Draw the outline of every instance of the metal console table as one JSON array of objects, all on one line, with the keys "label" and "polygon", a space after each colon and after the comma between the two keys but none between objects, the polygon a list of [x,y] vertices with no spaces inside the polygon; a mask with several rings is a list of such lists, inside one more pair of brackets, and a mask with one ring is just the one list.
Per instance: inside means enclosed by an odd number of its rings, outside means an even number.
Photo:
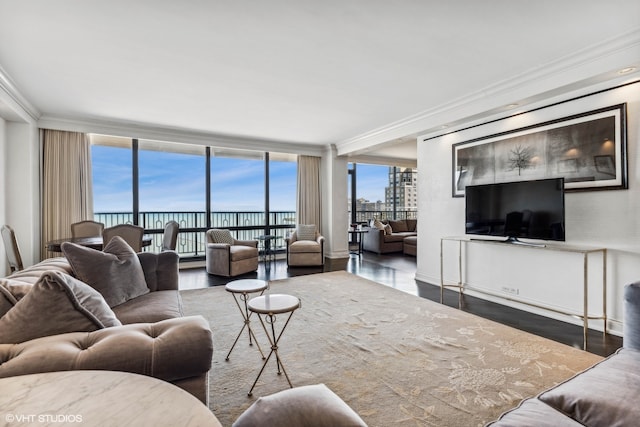
[{"label": "metal console table", "polygon": [[[525,245],[511,244],[511,247],[518,247],[530,249],[539,249],[583,254],[583,308],[582,313],[567,311],[534,303],[470,286],[463,283],[463,245],[472,243],[496,245],[505,245],[503,241],[475,239],[463,236],[441,237],[440,248],[440,302],[443,303],[444,289],[448,287],[457,288],[461,296],[466,289],[496,297],[569,316],[573,316],[582,319],[583,325],[583,350],[587,349],[588,320],[603,320],[603,337],[607,332],[607,289],[606,278],[607,274],[606,265],[607,252],[606,248],[595,248],[552,245]],[[588,266],[589,254],[601,253],[602,259],[602,313],[597,315],[590,315],[588,309]],[[444,245],[445,241],[458,242],[458,282],[446,284],[444,280]]]}]

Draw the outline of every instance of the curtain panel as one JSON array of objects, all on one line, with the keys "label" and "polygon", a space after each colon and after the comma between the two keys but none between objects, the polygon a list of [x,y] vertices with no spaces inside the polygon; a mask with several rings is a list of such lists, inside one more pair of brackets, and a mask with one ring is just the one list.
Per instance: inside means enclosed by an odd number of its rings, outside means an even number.
[{"label": "curtain panel", "polygon": [[81,133],[42,129],[40,133],[43,154],[42,177],[42,244],[41,255],[42,259],[61,255],[46,251],[45,245],[47,241],[71,236],[70,225],[75,222],[93,218],[93,199],[91,165],[91,149],[88,135]]},{"label": "curtain panel", "polygon": [[322,234],[321,225],[321,200],[320,157],[306,156],[298,156],[297,189],[297,222],[300,224],[315,224],[318,231]]}]

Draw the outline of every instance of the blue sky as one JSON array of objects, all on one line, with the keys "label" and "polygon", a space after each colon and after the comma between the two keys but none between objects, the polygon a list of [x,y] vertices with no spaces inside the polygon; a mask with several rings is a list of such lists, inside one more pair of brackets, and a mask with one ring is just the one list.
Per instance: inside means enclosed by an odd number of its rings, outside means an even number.
[{"label": "blue sky", "polygon": [[[205,211],[205,160],[203,156],[155,151],[139,150],[140,170],[140,211]],[[212,210],[217,211],[264,211],[264,162],[259,160],[240,159],[225,157],[212,157]],[[94,212],[130,212],[132,208],[132,168],[130,149],[92,145]],[[291,162],[270,161],[270,211],[295,211],[296,189],[296,164]],[[362,197],[370,201],[384,200],[384,189],[388,184],[388,166],[357,164],[357,198]]]},{"label": "blue sky", "polygon": [[[205,160],[203,156],[153,151],[139,150],[140,174],[140,211],[205,211]],[[264,211],[264,161],[217,157],[212,157],[212,202],[214,211]],[[132,208],[132,170],[130,149],[92,145],[94,212],[130,212]],[[270,209],[274,211],[295,211],[296,164],[291,162],[270,161],[270,184],[271,188]]]},{"label": "blue sky", "polygon": [[379,200],[385,202],[385,189],[389,184],[389,166],[362,164],[356,164],[357,184],[357,198],[363,198],[371,202],[375,202]]}]

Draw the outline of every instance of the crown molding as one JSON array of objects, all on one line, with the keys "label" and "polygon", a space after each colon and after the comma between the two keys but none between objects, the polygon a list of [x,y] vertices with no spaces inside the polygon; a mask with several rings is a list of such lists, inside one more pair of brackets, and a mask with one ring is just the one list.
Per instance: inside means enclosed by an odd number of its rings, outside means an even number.
[{"label": "crown molding", "polygon": [[582,82],[582,86],[592,85],[601,81],[619,78],[615,71],[628,66],[640,66],[640,27],[621,35],[601,42],[535,68],[525,73],[498,82],[475,92],[349,139],[336,144],[339,155],[362,152],[406,135],[417,135],[453,122],[458,125],[473,120],[477,120],[488,114],[494,114],[506,105],[524,100],[539,101],[539,95],[559,94],[559,90],[578,90],[576,82]]},{"label": "crown molding", "polygon": [[12,80],[0,65],[0,102],[6,105],[14,116],[16,116],[25,121],[33,123],[37,121],[41,114],[20,92]]},{"label": "crown molding", "polygon": [[209,146],[228,148],[286,153],[319,156],[323,153],[325,145],[314,145],[273,140],[241,137],[230,135],[225,135],[178,128],[165,128],[141,123],[120,121],[112,121],[92,119],[79,119],[44,115],[38,121],[38,127],[42,128],[89,133],[93,133],[124,137]]},{"label": "crown molding", "polygon": [[382,156],[361,154],[361,155],[348,156],[348,161],[350,162],[382,165],[389,166],[394,165],[392,166],[411,168],[417,168],[417,158],[412,159],[408,158],[380,157]]}]

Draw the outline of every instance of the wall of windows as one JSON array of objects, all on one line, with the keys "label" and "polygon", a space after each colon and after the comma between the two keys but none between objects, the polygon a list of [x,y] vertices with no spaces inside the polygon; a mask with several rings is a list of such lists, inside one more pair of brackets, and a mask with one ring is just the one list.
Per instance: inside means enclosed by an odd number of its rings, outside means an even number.
[{"label": "wall of windows", "polygon": [[405,168],[393,166],[349,163],[349,219],[350,223],[364,223],[374,218],[383,219],[417,218],[417,170],[412,168]]},{"label": "wall of windows", "polygon": [[186,144],[91,135],[92,149],[95,219],[104,223],[106,227],[122,223],[131,223],[143,226],[147,233],[155,236],[153,245],[146,250],[155,251],[160,249],[164,224],[172,219],[181,224],[177,249],[182,257],[203,257],[205,248],[205,231],[209,228],[228,228],[239,239],[252,239],[262,234],[274,234],[280,237],[278,244],[282,246],[284,234],[295,226],[295,215],[297,160],[295,155],[224,149]]}]

